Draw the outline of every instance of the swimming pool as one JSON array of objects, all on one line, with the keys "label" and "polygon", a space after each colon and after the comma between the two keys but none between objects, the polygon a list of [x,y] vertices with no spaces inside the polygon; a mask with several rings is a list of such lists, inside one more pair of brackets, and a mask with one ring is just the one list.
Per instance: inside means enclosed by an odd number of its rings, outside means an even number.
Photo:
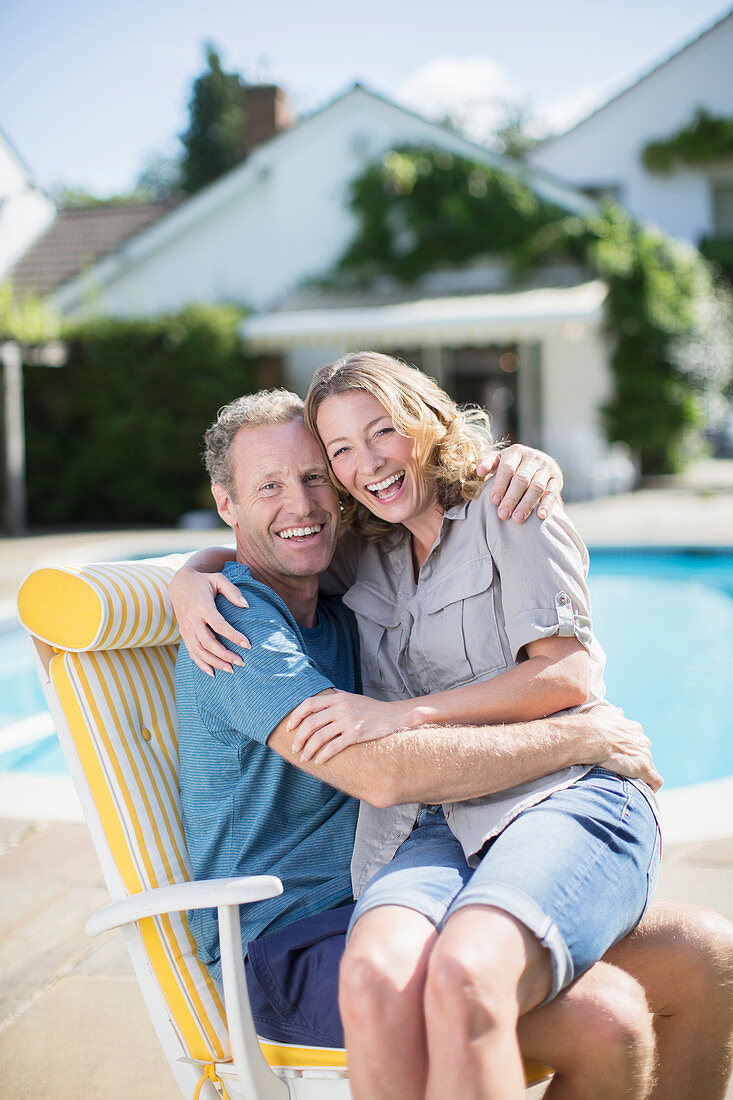
[{"label": "swimming pool", "polygon": [[[642,723],[653,744],[656,763],[668,789],[733,775],[733,717],[727,688],[733,666],[733,551],[724,550],[592,549],[590,581],[595,629],[608,657],[606,680],[608,698]],[[54,774],[65,770],[65,763],[48,718],[32,719],[46,710],[27,641],[18,629],[0,632],[0,771]]]}]

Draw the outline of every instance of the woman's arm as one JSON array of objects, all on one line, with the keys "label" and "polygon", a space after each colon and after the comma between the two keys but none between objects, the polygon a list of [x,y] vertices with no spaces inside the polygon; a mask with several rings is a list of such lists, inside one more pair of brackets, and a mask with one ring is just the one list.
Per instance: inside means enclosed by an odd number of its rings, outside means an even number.
[{"label": "woman's arm", "polygon": [[232,665],[242,665],[239,655],[228,650],[216,639],[216,633],[240,646],[250,648],[248,639],[232,627],[218,611],[215,604],[217,593],[222,595],[237,606],[248,607],[247,602],[239,589],[220,572],[228,561],[235,560],[236,552],[232,548],[215,547],[202,550],[191,556],[183,567],[176,572],[169,586],[169,592],[184,644],[196,665],[211,677],[215,668],[228,672],[232,672]]},{"label": "woman's arm", "polygon": [[322,763],[350,744],[377,739],[399,731],[429,725],[489,725],[527,721],[543,717],[586,702],[589,685],[589,655],[577,638],[552,636],[528,643],[528,659],[489,680],[405,701],[385,702],[343,692],[307,700],[292,712],[288,725],[294,735],[293,750],[305,761],[315,758],[315,763]]}]

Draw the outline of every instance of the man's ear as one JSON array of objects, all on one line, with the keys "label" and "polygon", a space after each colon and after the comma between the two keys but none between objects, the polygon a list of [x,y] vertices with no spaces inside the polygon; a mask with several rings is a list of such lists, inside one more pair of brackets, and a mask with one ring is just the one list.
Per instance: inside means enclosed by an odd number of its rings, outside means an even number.
[{"label": "man's ear", "polygon": [[236,524],[236,517],[232,500],[229,494],[223,486],[217,483],[212,483],[211,488],[211,492],[214,497],[218,512],[220,516],[230,527],[235,528]]}]

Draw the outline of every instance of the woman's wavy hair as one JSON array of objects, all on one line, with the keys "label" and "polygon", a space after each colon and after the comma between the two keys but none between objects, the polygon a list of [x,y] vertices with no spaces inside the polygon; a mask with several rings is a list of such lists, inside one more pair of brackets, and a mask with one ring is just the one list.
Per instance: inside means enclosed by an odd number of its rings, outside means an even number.
[{"label": "woman's wavy hair", "polygon": [[[478,407],[459,407],[434,380],[415,367],[391,356],[370,350],[348,354],[320,368],[314,376],[305,399],[305,422],[321,446],[328,462],[328,457],[316,427],[317,411],[327,397],[351,391],[363,391],[372,395],[383,405],[397,430],[403,435],[415,440],[415,455],[419,470],[425,478],[436,482],[439,505],[444,509],[478,496],[485,482],[476,475],[476,465],[481,453],[492,440],[488,415]],[[350,495],[331,474],[342,501],[342,522],[345,528],[349,526],[369,541],[379,541],[395,527],[376,517]]]}]

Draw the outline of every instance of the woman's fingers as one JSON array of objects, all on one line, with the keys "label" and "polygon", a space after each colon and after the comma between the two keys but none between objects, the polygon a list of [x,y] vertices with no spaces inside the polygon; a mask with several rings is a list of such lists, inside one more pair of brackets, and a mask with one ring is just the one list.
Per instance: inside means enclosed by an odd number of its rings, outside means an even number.
[{"label": "woman's fingers", "polygon": [[[315,758],[315,763],[320,763],[334,755],[348,744],[353,743],[354,738],[346,732],[340,724],[331,722],[324,725],[312,733],[307,740],[301,753],[301,761],[305,763]],[[339,741],[339,747],[332,749],[331,746],[335,739]]]},{"label": "woman's fingers", "polygon": [[537,510],[538,518],[541,520],[545,519],[553,510],[560,499],[562,487],[558,478],[551,477],[548,482],[545,490],[541,496]]},{"label": "woman's fingers", "polygon": [[214,592],[218,592],[222,595],[230,602],[243,608],[248,608],[249,604],[240,589],[225,576],[220,573],[211,575],[210,581]]},{"label": "woman's fingers", "polygon": [[[330,709],[308,715],[301,720],[295,733],[293,743],[293,752],[304,752],[308,743],[325,727],[333,724],[338,719]],[[312,745],[308,755],[313,755]],[[343,729],[343,722],[339,728]]]}]

